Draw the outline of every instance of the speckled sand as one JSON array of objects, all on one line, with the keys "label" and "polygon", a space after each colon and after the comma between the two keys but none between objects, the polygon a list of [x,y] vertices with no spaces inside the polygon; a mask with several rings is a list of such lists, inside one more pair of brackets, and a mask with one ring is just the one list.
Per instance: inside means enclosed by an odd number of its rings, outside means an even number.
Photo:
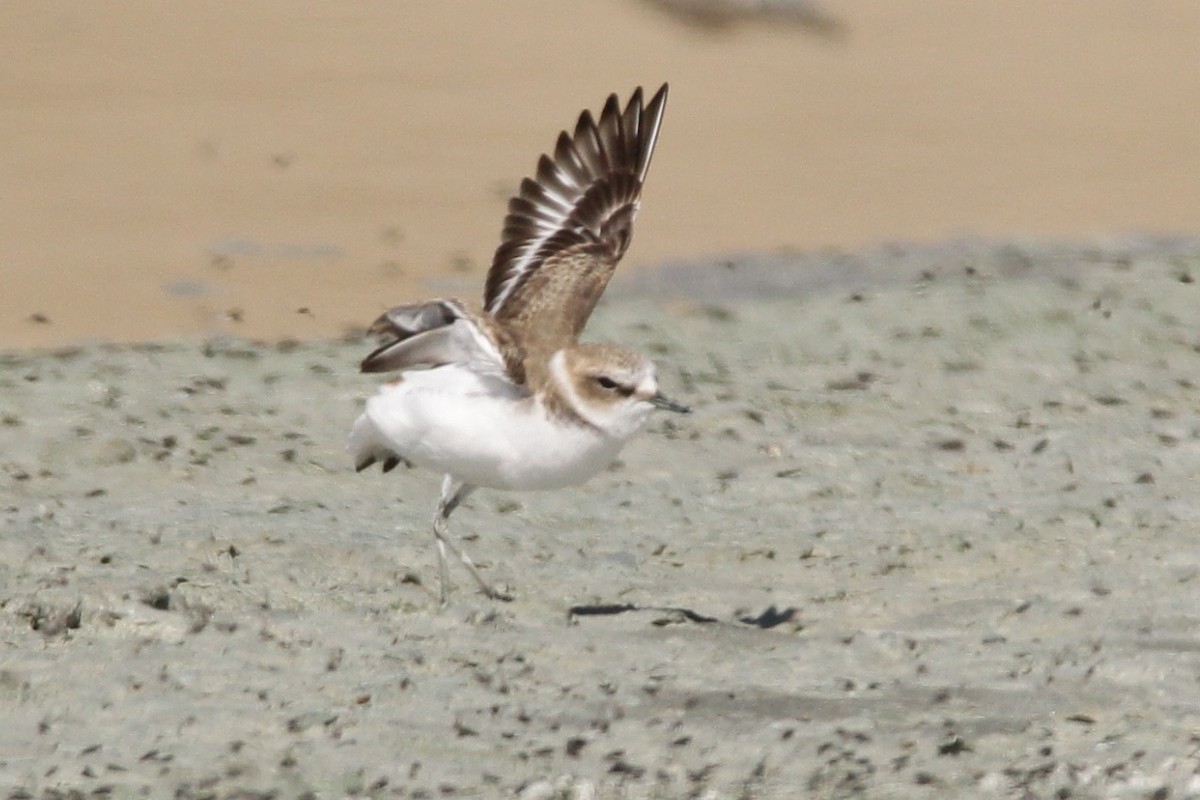
[{"label": "speckled sand", "polygon": [[[477,493],[451,522],[488,575],[515,591],[512,604],[487,602],[457,566],[451,608],[437,610],[435,556],[428,524],[440,479],[418,471],[355,475],[341,449],[347,428],[378,378],[355,374],[367,342],[258,346],[235,340],[8,355],[0,359],[0,782],[3,797],[369,797],[684,798],[1200,797],[1200,499],[1200,244],[1117,239],[1078,245],[971,243],[833,257],[749,259],[648,273],[615,286],[588,333],[641,347],[658,359],[663,387],[696,407],[691,418],[658,417],[615,467],[583,487],[549,494]],[[623,604],[647,610],[568,617],[568,609]]]}]

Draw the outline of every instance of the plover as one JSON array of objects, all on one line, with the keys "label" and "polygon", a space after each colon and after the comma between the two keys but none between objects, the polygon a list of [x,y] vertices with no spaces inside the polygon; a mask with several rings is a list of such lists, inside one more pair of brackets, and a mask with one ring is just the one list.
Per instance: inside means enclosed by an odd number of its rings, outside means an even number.
[{"label": "plover", "polygon": [[508,205],[501,241],[486,279],[482,311],[474,311],[458,300],[442,299],[392,308],[377,319],[369,331],[387,338],[361,362],[363,373],[402,371],[370,398],[350,433],[348,449],[359,472],[378,462],[386,473],[402,462],[444,473],[441,495],[433,520],[439,563],[441,604],[447,603],[447,547],[458,556],[487,597],[509,600],[481,575],[467,553],[449,539],[446,522],[456,507],[478,486],[506,490],[550,490],[581,483],[611,464],[627,440],[644,426],[653,408],[685,413],[690,409],[660,393],[651,360],[619,344],[579,343],[578,337],[629,244],[642,189],[661,126],[668,90],[665,83],[645,105],[640,86],[622,110],[616,94],[610,95],[597,122],[588,110],[581,113],[573,133],[561,132],[552,156],[542,155],[534,178],[526,178]]}]

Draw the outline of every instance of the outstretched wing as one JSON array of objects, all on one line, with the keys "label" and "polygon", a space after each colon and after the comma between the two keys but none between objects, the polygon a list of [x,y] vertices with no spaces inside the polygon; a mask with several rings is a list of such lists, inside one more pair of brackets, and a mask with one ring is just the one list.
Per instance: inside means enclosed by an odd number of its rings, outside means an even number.
[{"label": "outstretched wing", "polygon": [[616,94],[609,96],[597,124],[589,111],[582,112],[572,136],[565,131],[559,135],[553,157],[542,155],[535,178],[525,178],[518,194],[510,200],[502,237],[487,278],[484,300],[486,310],[525,343],[536,329],[536,339],[553,350],[576,340],[629,243],[642,189],[660,129],[668,91],[665,83],[645,106],[640,86],[622,111]]},{"label": "outstretched wing", "polygon": [[369,333],[383,336],[388,339],[362,361],[361,372],[371,373],[458,364],[478,373],[500,377],[520,386],[525,381],[520,350],[503,331],[488,319],[469,312],[455,300],[436,300],[424,303],[393,308],[379,317],[369,329]]}]

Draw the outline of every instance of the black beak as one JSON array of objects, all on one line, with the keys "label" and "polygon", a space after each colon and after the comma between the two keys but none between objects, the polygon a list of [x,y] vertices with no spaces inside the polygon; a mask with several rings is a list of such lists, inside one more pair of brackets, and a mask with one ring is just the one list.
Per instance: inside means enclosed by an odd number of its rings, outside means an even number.
[{"label": "black beak", "polygon": [[660,392],[658,392],[649,398],[649,402],[654,406],[658,408],[678,413],[691,413],[692,409],[690,407],[671,399]]}]

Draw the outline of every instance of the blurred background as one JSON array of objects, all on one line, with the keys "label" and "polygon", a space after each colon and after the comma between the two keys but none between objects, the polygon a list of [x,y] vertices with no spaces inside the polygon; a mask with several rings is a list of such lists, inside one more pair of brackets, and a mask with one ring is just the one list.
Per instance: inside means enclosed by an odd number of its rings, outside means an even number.
[{"label": "blurred background", "polygon": [[507,196],[582,108],[599,109],[608,93],[671,82],[670,104],[626,270],[731,253],[829,250],[960,237],[1074,239],[1127,232],[1196,233],[1200,218],[1200,4],[1190,0],[824,0],[820,3],[740,0],[547,0],[325,3],[207,1],[95,3],[51,0],[0,6],[0,348],[46,347],[98,340],[127,341],[227,333],[262,339],[337,336],[396,303],[450,291],[477,296],[498,237]]}]

